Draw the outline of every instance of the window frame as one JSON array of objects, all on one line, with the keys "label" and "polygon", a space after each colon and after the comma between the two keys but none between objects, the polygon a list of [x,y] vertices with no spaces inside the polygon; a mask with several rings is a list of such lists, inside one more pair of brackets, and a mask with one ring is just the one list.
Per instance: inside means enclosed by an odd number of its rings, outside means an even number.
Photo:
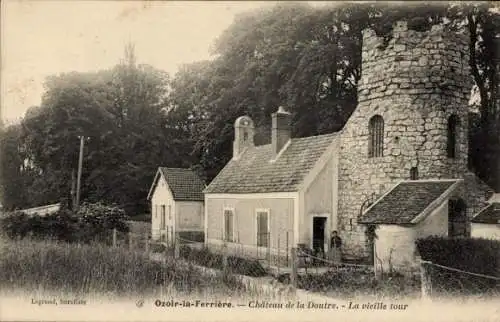
[{"label": "window frame", "polygon": [[384,156],[384,151],[385,121],[382,115],[376,114],[369,119],[368,124],[368,158],[379,158]]},{"label": "window frame", "polygon": [[416,167],[411,167],[410,170],[410,180],[418,180],[418,167],[414,166]]},{"label": "window frame", "polygon": [[447,142],[446,151],[448,159],[457,159],[458,137],[458,128],[460,124],[460,119],[457,114],[453,113],[448,116],[447,121]]},{"label": "window frame", "polygon": [[[223,207],[222,216],[222,240],[225,242],[235,242],[235,217],[236,217],[235,213],[235,209],[232,207]],[[227,238],[226,233],[226,212],[230,211],[232,216],[231,239]]]},{"label": "window frame", "polygon": [[[270,247],[270,240],[271,228],[270,221],[271,223],[270,216],[270,209],[268,208],[258,208],[256,209],[255,210],[255,243],[257,247],[267,248]],[[267,215],[267,231],[268,237],[266,240],[266,244],[268,245],[259,245],[259,215],[261,213],[266,213]]]},{"label": "window frame", "polygon": [[166,207],[163,203],[161,206],[161,215],[160,220],[161,220],[160,224],[160,228],[163,230],[165,230],[166,226]]}]

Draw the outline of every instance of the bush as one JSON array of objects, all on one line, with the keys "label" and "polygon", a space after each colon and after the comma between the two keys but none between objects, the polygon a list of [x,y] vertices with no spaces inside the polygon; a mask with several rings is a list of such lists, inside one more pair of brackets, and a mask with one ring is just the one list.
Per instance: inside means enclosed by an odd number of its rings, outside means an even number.
[{"label": "bush", "polygon": [[142,213],[144,214],[135,215],[131,215],[129,216],[129,220],[134,221],[142,222],[146,222],[151,223],[151,218],[152,220],[151,214],[147,213]]},{"label": "bush", "polygon": [[427,237],[416,241],[417,248],[422,259],[437,264],[461,270],[466,272],[455,271],[433,265],[426,265],[426,271],[432,281],[433,293],[442,296],[450,296],[479,295],[481,296],[500,295],[500,284],[497,280],[467,273],[465,272],[476,273],[496,277],[500,277],[500,241],[477,238],[457,238]]},{"label": "bush", "polygon": [[430,262],[471,272],[500,277],[500,241],[478,238],[451,238],[432,236],[423,238],[416,240],[416,247],[422,259]]},{"label": "bush", "polygon": [[79,242],[88,243],[92,241],[108,239],[110,230],[114,228],[122,232],[128,232],[128,227],[125,221],[126,217],[120,208],[106,206],[100,203],[92,204],[84,203],[76,214],[68,209],[64,208],[53,214],[42,216],[36,214],[29,215],[19,212],[10,213],[1,219],[0,224],[3,232],[10,238],[24,238],[28,235],[36,239],[54,239],[67,242]]}]

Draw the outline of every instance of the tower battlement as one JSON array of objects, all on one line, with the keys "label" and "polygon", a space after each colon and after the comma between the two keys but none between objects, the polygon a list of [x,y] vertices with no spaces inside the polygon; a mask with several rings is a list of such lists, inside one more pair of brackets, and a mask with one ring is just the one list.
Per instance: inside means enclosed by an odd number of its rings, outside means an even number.
[{"label": "tower battlement", "polygon": [[381,98],[388,95],[423,95],[438,94],[456,98],[454,104],[464,104],[468,101],[472,84],[469,68],[469,50],[468,46],[469,38],[467,32],[460,33],[453,31],[442,25],[434,25],[430,31],[417,31],[409,29],[406,21],[399,21],[394,24],[390,39],[387,43],[371,29],[363,30],[362,69],[362,76],[359,86],[359,101]]}]

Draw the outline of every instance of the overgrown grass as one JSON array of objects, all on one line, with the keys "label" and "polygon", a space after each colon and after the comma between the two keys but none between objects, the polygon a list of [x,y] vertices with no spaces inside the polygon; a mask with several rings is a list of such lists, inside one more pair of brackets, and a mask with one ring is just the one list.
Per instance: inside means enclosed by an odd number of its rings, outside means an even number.
[{"label": "overgrown grass", "polygon": [[375,278],[374,274],[371,270],[345,268],[333,271],[318,275],[309,274],[307,275],[299,275],[298,280],[298,287],[302,289],[325,294],[329,296],[347,298],[416,298],[420,296],[420,282],[418,278],[394,274],[384,276],[379,279]]},{"label": "overgrown grass", "polygon": [[[221,270],[224,268],[223,259],[223,254],[212,252],[207,246],[200,249],[196,249],[188,246],[181,246],[180,251],[180,256],[185,259],[198,265],[210,268]],[[266,276],[267,272],[257,260],[248,259],[229,255],[227,258],[227,266],[230,272],[234,274],[244,275],[254,277],[259,277]]]},{"label": "overgrown grass", "polygon": [[193,295],[236,296],[244,292],[244,285],[234,277],[222,274],[214,276],[208,276],[188,263],[167,258],[165,262],[152,261],[144,252],[135,252],[119,248],[112,248],[99,244],[87,245],[68,244],[51,241],[36,241],[24,239],[19,241],[3,240],[0,249],[0,288],[33,292],[45,291],[82,296],[97,294],[108,296],[142,296],[155,295],[167,292],[174,292],[178,295]]}]

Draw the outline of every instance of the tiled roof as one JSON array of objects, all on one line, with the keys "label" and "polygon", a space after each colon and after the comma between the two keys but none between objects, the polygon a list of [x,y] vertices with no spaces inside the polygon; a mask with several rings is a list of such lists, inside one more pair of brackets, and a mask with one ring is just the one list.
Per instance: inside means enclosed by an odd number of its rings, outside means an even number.
[{"label": "tiled roof", "polygon": [[190,169],[178,168],[172,168],[160,167],[160,170],[166,180],[168,185],[173,193],[174,200],[193,201],[203,201],[204,199],[203,190],[205,185],[198,175],[194,171]]},{"label": "tiled roof", "polygon": [[477,223],[496,224],[500,224],[500,203],[495,202],[489,205],[477,214],[470,222]]},{"label": "tiled roof", "polygon": [[458,180],[437,180],[433,181],[421,180],[416,181],[407,181],[397,184],[393,189],[383,196],[370,207],[367,210],[358,220],[359,223],[368,224],[411,224],[417,216],[421,214],[427,207],[451,188]]},{"label": "tiled roof", "polygon": [[311,170],[319,159],[333,142],[336,136],[336,133],[300,138],[291,139],[289,144],[276,161],[272,162],[273,154],[271,144],[249,148],[237,159],[232,159],[209,185],[205,190],[205,193],[232,193],[236,194],[251,193],[284,192],[290,192],[297,191],[298,187],[306,176]]}]

